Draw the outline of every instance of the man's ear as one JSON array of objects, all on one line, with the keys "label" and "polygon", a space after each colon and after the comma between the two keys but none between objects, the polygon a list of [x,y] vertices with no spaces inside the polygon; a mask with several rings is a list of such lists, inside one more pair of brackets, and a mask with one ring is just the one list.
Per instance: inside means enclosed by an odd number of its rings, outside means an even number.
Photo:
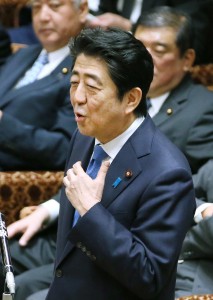
[{"label": "man's ear", "polygon": [[191,71],[190,70],[194,63],[196,55],[195,52],[195,50],[190,48],[189,50],[188,48],[184,54],[184,67],[183,67],[185,72]]},{"label": "man's ear", "polygon": [[82,24],[86,24],[85,23],[87,19],[87,17],[89,10],[88,5],[88,1],[86,0],[82,0],[79,7],[80,13],[80,20]]},{"label": "man's ear", "polygon": [[135,109],[139,104],[142,98],[142,90],[138,87],[134,87],[136,88],[132,88],[125,96],[126,96],[126,102],[127,100],[126,107],[126,113],[130,113],[134,111]]}]

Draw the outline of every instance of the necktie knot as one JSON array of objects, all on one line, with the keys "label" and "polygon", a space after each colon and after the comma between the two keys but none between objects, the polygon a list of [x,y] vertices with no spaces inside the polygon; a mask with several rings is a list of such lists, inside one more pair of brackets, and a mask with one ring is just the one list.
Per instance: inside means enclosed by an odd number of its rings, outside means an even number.
[{"label": "necktie knot", "polygon": [[96,145],[94,149],[94,151],[91,162],[90,162],[88,167],[87,169],[87,173],[90,177],[94,179],[96,177],[99,170],[102,162],[108,155],[103,149],[100,145]]},{"label": "necktie knot", "polygon": [[48,63],[49,61],[48,57],[48,53],[45,51],[43,52],[39,55],[38,60],[40,63],[44,65]]},{"label": "necktie knot", "polygon": [[94,149],[94,151],[92,159],[99,161],[101,161],[108,156],[107,154],[100,145],[96,145]]}]

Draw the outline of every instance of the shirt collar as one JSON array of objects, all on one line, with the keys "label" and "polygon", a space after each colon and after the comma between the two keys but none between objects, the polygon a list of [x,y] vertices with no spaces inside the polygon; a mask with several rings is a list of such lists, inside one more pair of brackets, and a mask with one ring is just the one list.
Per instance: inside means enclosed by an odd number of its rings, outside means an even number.
[{"label": "shirt collar", "polygon": [[161,107],[167,98],[169,96],[170,92],[167,92],[160,96],[154,98],[150,98],[151,106],[149,109],[149,115],[152,117],[156,115],[159,111]]},{"label": "shirt collar", "polygon": [[[114,161],[113,160],[126,142],[130,137],[137,129],[142,123],[144,119],[144,117],[138,117],[128,128],[128,129],[114,139],[109,142],[105,144],[101,144],[101,145],[106,153],[108,154],[110,158],[110,162]],[[100,144],[100,143],[96,138],[95,143],[96,144]]]},{"label": "shirt collar", "polygon": [[[69,52],[69,48],[67,45],[65,46],[64,47],[52,52],[49,52],[48,54],[48,58],[50,63],[53,62],[57,61],[55,60],[61,59],[63,60],[68,54],[69,56],[70,50]],[[46,51],[44,48],[42,51]]]}]

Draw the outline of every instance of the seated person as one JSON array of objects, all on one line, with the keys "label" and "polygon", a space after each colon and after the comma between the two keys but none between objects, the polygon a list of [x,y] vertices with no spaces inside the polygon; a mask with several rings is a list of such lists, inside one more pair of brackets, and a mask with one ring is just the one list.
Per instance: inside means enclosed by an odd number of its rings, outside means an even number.
[{"label": "seated person", "polygon": [[213,37],[212,25],[213,5],[212,0],[201,1],[187,0],[156,0],[152,1],[148,0],[139,1],[141,0],[134,1],[124,0],[123,2],[118,0],[100,0],[98,9],[94,13],[96,17],[90,18],[87,23],[88,26],[100,26],[105,28],[108,27],[119,27],[125,30],[133,30],[135,24],[139,15],[142,15],[151,9],[160,6],[168,6],[180,9],[187,13],[191,16],[193,25],[193,30],[196,37],[194,47],[196,50],[196,64],[200,64],[213,63],[213,58],[212,43],[208,43]]},{"label": "seated person", "polygon": [[150,100],[151,105],[148,110],[151,117],[157,127],[184,153],[188,160],[193,173],[196,173],[203,164],[213,157],[213,104],[212,106],[213,92],[203,86],[193,82],[189,74],[189,71],[195,60],[196,53],[193,47],[193,41],[196,37],[193,34],[191,19],[187,14],[173,8],[161,6],[163,7],[157,7],[142,14],[138,21],[134,34],[136,38],[142,41],[152,55],[154,63],[154,77],[147,96]]},{"label": "seated person", "polygon": [[78,1],[60,0],[56,2],[52,0],[48,0],[46,4],[41,0],[32,0],[32,15],[34,28],[37,36],[41,43],[41,46],[31,46],[21,49],[16,54],[12,55],[2,69],[0,76],[0,171],[17,170],[64,170],[66,153],[71,136],[76,127],[74,116],[69,94],[70,84],[70,70],[72,63],[69,53],[68,42],[71,37],[76,35],[83,27],[86,21],[87,9],[87,0]]}]

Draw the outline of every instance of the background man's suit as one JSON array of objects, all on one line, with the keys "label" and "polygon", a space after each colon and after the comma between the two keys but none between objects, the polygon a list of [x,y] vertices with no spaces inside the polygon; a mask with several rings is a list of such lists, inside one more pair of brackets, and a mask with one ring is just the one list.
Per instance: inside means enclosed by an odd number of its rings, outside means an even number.
[{"label": "background man's suit", "polygon": [[[182,154],[154,125],[148,116],[142,124],[124,145],[111,164],[106,177],[102,201],[94,206],[78,222],[73,229],[72,224],[74,211],[63,190],[60,203],[60,211],[54,283],[48,294],[47,299],[55,300],[60,298],[61,291],[57,284],[63,289],[63,300],[75,299],[114,300],[134,300],[138,299],[173,300],[174,296],[173,290],[175,283],[176,265],[182,241],[192,221],[195,207],[193,200],[194,196],[188,163]],[[72,139],[66,168],[70,168],[75,162],[81,160],[83,168],[86,169],[94,147],[94,139],[81,135],[77,132]],[[123,179],[115,189],[112,185],[119,176]],[[127,178],[125,174],[129,169],[133,175]]]},{"label": "background man's suit", "polygon": [[[177,270],[176,293],[176,297],[186,296],[192,294],[213,294],[213,215],[212,217],[204,219],[190,229],[187,234],[184,240],[181,252],[180,259]],[[199,205],[206,202],[213,202],[213,160],[211,160],[202,167],[197,174],[193,176],[193,181],[195,186],[196,194],[205,199],[205,202],[200,200],[198,204]]]},{"label": "background man's suit", "polygon": [[183,244],[180,259],[184,260],[178,264],[177,274],[176,291],[176,297],[193,294],[212,294],[213,292],[213,226],[213,217],[211,217],[203,220],[192,228],[187,234]]},{"label": "background man's suit", "polygon": [[70,79],[70,74],[69,69],[71,65],[71,59],[68,55],[51,74],[39,80],[18,89],[13,88],[17,82],[31,66],[38,56],[41,50],[40,46],[32,46],[21,50],[16,55],[12,57],[4,67],[0,75],[0,107],[3,111],[3,116],[0,122],[0,170],[17,170],[24,169],[31,170],[54,169],[64,169],[66,153],[71,135],[76,126],[72,108],[69,97]]},{"label": "background man's suit", "polygon": [[213,128],[212,130],[213,122],[213,93],[209,91],[201,85],[194,84],[187,76],[178,87],[172,91],[162,106],[160,110],[153,118],[155,125],[178,147],[183,151],[187,158],[194,174],[196,173],[201,166],[208,160],[213,157]]}]

